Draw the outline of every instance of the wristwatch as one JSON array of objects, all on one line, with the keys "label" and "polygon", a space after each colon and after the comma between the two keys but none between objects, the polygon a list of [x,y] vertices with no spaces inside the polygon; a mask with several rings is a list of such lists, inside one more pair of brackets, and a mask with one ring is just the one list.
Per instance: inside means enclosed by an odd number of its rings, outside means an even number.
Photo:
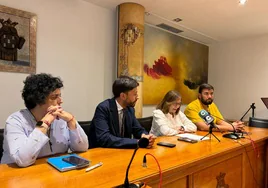
[{"label": "wristwatch", "polygon": [[[50,123],[49,125],[48,121],[38,121],[36,124],[36,126],[41,127],[49,128],[50,127]],[[44,125],[45,123],[45,127]]]},{"label": "wristwatch", "polygon": [[40,126],[38,127],[42,126],[44,122],[42,121],[38,121],[36,124],[36,126]]},{"label": "wristwatch", "polygon": [[180,131],[184,131],[185,130],[184,126],[181,126]]}]

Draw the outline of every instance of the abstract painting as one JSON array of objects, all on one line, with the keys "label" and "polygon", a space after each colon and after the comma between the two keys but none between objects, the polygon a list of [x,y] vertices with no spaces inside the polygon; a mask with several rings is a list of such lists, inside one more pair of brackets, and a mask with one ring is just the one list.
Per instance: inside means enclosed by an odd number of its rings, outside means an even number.
[{"label": "abstract painting", "polygon": [[196,99],[198,91],[198,86],[203,83],[206,83],[208,78],[208,46],[202,44],[170,33],[151,26],[145,25],[144,38],[144,58],[143,91],[143,104],[152,105],[158,104],[167,92],[171,90],[178,90],[182,96],[182,100],[183,104],[187,104]]}]

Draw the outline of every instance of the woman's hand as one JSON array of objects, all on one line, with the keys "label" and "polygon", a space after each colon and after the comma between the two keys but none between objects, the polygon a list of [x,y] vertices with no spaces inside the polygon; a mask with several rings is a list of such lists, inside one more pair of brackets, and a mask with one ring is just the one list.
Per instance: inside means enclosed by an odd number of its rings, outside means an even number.
[{"label": "woman's hand", "polygon": [[178,134],[182,134],[185,133],[185,130],[183,126],[180,126],[178,130]]}]

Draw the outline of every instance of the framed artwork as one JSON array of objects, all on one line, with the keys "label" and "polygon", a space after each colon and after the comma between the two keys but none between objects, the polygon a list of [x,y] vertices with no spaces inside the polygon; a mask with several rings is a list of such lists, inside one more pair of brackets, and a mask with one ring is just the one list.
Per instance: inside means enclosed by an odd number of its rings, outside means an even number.
[{"label": "framed artwork", "polygon": [[0,5],[0,71],[3,72],[31,73],[36,73],[36,26],[37,18],[36,14]]},{"label": "framed artwork", "polygon": [[208,46],[199,43],[170,33],[151,26],[145,25],[144,40],[144,52],[143,97],[143,104],[148,105],[155,105],[159,103],[167,92],[171,90],[177,90],[182,96],[182,100],[183,104],[187,104],[196,99],[198,94],[198,88],[202,83],[206,83],[208,79],[208,56],[209,50]]}]

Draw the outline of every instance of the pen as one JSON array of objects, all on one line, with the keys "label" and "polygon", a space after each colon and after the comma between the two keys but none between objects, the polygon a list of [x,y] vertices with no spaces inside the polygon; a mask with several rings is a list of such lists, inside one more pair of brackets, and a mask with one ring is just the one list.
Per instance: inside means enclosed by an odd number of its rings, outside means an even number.
[{"label": "pen", "polygon": [[103,165],[103,163],[101,162],[98,163],[86,169],[86,172],[88,172]]}]

